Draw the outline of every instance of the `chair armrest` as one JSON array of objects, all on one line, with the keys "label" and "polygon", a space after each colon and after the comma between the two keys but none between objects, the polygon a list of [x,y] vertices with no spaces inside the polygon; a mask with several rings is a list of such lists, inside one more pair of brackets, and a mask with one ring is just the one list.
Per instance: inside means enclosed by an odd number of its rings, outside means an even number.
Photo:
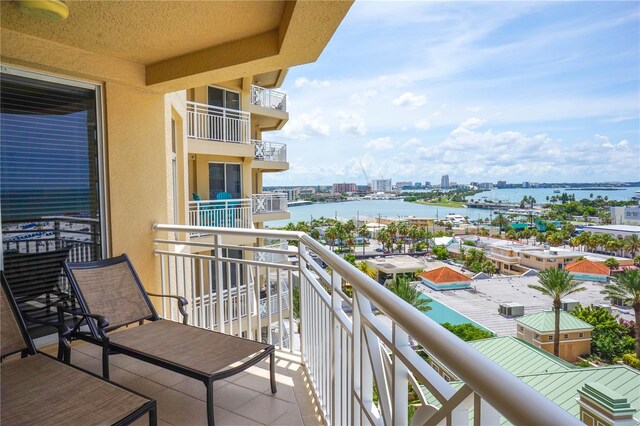
[{"label": "chair armrest", "polygon": [[188,314],[186,310],[186,307],[189,303],[187,299],[181,296],[173,295],[163,295],[159,294],[147,293],[147,295],[155,297],[159,297],[172,298],[178,300],[178,307],[179,311],[183,317],[183,324],[187,325],[188,319]]},{"label": "chair armrest", "polygon": [[91,318],[96,320],[98,328],[101,332],[106,334],[104,330],[109,326],[109,322],[106,317],[98,314],[85,313],[80,311],[74,310],[65,306],[59,303],[57,306],[59,321],[60,325],[64,328],[70,331],[71,329],[65,326],[62,317],[62,313],[68,313],[75,316],[79,316],[83,318]]}]

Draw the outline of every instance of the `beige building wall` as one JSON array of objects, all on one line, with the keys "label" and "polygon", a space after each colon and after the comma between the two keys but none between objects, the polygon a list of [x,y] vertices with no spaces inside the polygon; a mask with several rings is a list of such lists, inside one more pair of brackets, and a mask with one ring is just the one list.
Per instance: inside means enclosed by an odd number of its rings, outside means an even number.
[{"label": "beige building wall", "polygon": [[171,132],[165,120],[167,106],[164,95],[115,83],[106,83],[105,88],[105,150],[107,165],[110,241],[110,249],[112,256],[127,252],[146,288],[151,292],[160,292],[160,284],[156,271],[159,270],[159,260],[153,255],[153,237],[152,224],[157,223],[168,223],[172,198],[166,197],[171,180],[171,175],[167,173],[167,143],[171,145]]},{"label": "beige building wall", "polygon": [[[579,331],[560,332],[560,336],[559,357],[569,362],[576,362],[578,356],[591,354],[591,331],[587,330]],[[553,354],[553,339],[554,333],[540,333],[527,327],[518,324],[517,333],[516,337],[524,340],[548,352]]]}]

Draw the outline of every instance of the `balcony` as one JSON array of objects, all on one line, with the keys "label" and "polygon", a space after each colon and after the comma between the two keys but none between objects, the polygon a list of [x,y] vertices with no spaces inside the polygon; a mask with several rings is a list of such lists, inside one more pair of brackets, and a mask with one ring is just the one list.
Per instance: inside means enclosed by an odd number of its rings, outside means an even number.
[{"label": "balcony", "polygon": [[252,212],[254,216],[254,221],[261,222],[272,220],[288,219],[289,217],[287,196],[283,193],[262,193],[251,195]]},{"label": "balcony", "polygon": [[251,95],[250,100],[251,104],[265,108],[278,110],[279,111],[286,112],[286,101],[287,97],[285,93],[271,89],[267,89],[256,85],[251,85]]},{"label": "balcony", "polygon": [[252,144],[254,148],[254,161],[251,163],[253,168],[262,170],[264,172],[275,172],[287,170],[289,166],[287,162],[287,156],[286,154],[287,148],[286,144],[259,140],[252,140]]},{"label": "balcony", "polygon": [[248,112],[237,110],[213,106],[205,104],[187,101],[187,119],[188,123],[187,130],[189,138],[197,140],[242,144],[250,144],[250,115]]},{"label": "balcony", "polygon": [[252,145],[253,143],[255,149],[255,153],[254,157],[256,160],[270,162],[287,162],[286,149],[287,148],[286,144],[266,141],[258,140],[252,140]]},{"label": "balcony", "polygon": [[519,258],[515,256],[510,256],[502,254],[498,252],[494,252],[492,251],[488,253],[488,258],[504,263],[509,264],[515,264],[519,263]]},{"label": "balcony", "polygon": [[[417,415],[428,424],[499,424],[505,420],[515,424],[580,424],[576,418],[482,355],[304,233],[279,231],[192,227],[155,224],[154,253],[160,259],[162,291],[166,294],[180,294],[190,301],[189,323],[199,327],[266,341],[275,345],[279,352],[279,373],[284,365],[296,366],[285,357],[298,357],[304,377],[291,380],[286,392],[294,395],[299,408],[296,413],[306,419],[302,407],[309,402],[298,395],[313,395],[320,420],[326,424],[388,424],[401,425],[409,423],[409,384],[417,396]],[[173,422],[196,424],[200,413],[183,407],[168,396],[194,393],[201,389],[186,383],[178,389],[158,393],[161,419]],[[258,369],[223,386],[240,398],[234,385],[255,388],[266,385],[266,369]],[[444,380],[414,349],[419,345],[464,383],[451,384]],[[288,242],[267,246],[234,246],[227,242],[237,236],[250,237],[257,241],[279,239]],[[206,244],[186,241],[180,236],[196,232],[214,235],[214,243]],[[177,306],[165,300],[161,310],[166,318],[180,320]],[[164,408],[167,416],[174,416],[173,411],[185,413],[182,419],[163,417],[163,404],[174,410]],[[345,281],[352,285],[353,297],[347,296],[341,288]],[[276,254],[294,258],[285,262],[270,262]],[[321,268],[313,257],[318,257],[330,267],[330,273]],[[249,412],[258,405],[257,398],[239,413]],[[232,257],[224,251],[225,246],[240,251]],[[271,423],[273,419],[259,418],[254,421]],[[289,252],[289,246],[297,246],[296,252]],[[216,288],[224,289],[218,298]],[[264,416],[271,415],[265,407]]]},{"label": "balcony", "polygon": [[252,85],[251,87],[249,103],[246,109],[250,112],[253,125],[258,127],[261,131],[280,130],[289,119],[286,106],[287,97],[284,93],[274,90]]},{"label": "balcony", "polygon": [[189,201],[189,224],[192,226],[220,227],[231,228],[252,228],[252,212],[250,199],[231,199],[227,200],[211,200]]}]

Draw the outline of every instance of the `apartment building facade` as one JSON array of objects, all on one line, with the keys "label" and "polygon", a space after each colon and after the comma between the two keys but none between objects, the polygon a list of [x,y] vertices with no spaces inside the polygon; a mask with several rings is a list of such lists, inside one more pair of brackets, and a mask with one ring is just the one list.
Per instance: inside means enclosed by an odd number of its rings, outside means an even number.
[{"label": "apartment building facade", "polygon": [[[594,327],[564,311],[560,311],[560,338],[559,357],[568,362],[575,362],[579,356],[588,355],[591,353],[591,334]],[[555,313],[552,311],[545,311],[517,318],[516,317],[517,331],[516,337],[528,342],[548,352],[553,353],[555,325]]]}]

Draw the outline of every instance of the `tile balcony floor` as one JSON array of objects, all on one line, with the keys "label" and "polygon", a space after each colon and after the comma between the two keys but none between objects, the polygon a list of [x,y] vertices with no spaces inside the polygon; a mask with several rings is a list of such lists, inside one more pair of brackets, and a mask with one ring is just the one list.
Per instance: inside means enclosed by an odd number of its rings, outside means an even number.
[{"label": "tile balcony floor", "polygon": [[[215,382],[214,388],[215,422],[217,426],[236,425],[322,425],[312,393],[299,356],[277,351],[276,358],[277,394],[271,394],[270,387],[268,361],[264,361],[233,377]],[[195,380],[124,355],[118,354],[110,357],[110,370],[111,380],[126,387],[156,400],[158,404],[158,425],[193,426],[206,424],[206,393],[204,384]],[[82,343],[73,346],[71,358],[72,364],[101,376],[101,350],[97,345]],[[51,345],[41,350],[55,356],[58,345]],[[148,418],[144,415],[135,425],[148,425]]]}]

